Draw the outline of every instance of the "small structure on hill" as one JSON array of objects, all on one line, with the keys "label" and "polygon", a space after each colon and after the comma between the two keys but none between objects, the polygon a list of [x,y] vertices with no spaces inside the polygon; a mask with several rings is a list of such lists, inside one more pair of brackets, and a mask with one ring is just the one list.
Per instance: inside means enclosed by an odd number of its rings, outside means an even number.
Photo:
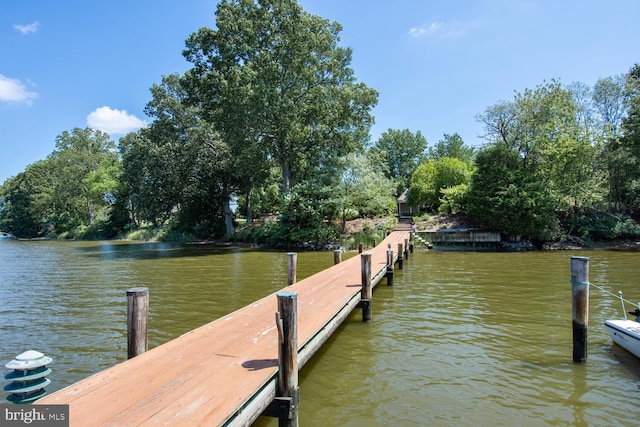
[{"label": "small structure on hill", "polygon": [[397,204],[398,214],[399,218],[408,217],[419,214],[420,210],[419,206],[410,204],[408,200],[409,192],[407,188],[397,199]]}]

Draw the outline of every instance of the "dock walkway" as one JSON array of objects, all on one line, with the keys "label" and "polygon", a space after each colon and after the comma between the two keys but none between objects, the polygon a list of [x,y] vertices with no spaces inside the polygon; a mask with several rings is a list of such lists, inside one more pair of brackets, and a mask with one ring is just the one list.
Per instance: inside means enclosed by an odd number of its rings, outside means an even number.
[{"label": "dock walkway", "polygon": [[[140,426],[163,425],[203,426],[249,426],[274,399],[278,369],[278,334],[274,317],[277,310],[277,297],[275,293],[138,356],[107,369],[39,400],[38,404],[69,404],[71,426]],[[356,256],[287,287],[287,291],[297,292],[298,363],[300,368],[304,365],[359,303],[361,286],[361,259]],[[396,258],[399,243],[404,244],[409,237],[409,230],[393,231],[381,244],[366,252],[371,253],[371,273],[374,286],[383,276],[386,271],[387,248],[390,244]]]}]

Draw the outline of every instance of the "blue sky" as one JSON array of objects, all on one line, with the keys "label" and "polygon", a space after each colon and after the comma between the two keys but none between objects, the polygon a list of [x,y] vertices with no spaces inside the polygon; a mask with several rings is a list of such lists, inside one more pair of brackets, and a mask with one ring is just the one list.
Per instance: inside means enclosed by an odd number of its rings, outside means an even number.
[{"label": "blue sky", "polygon": [[[357,78],[380,92],[372,135],[374,140],[389,128],[421,131],[431,146],[446,134],[459,133],[469,146],[481,143],[482,128],[475,116],[500,100],[509,100],[519,92],[555,78],[566,84],[578,81],[592,86],[598,79],[627,72],[640,58],[640,1],[636,0],[395,0],[300,0],[303,9],[342,24],[341,45],[353,48],[353,65]],[[107,2],[64,0],[23,0],[1,2],[0,16],[0,183],[24,170],[27,165],[44,158],[53,151],[56,137],[64,131],[87,127],[108,131],[114,140],[150,121],[143,111],[150,98],[149,88],[167,74],[186,71],[190,66],[181,55],[186,37],[202,26],[215,27],[216,0],[111,0]]]}]

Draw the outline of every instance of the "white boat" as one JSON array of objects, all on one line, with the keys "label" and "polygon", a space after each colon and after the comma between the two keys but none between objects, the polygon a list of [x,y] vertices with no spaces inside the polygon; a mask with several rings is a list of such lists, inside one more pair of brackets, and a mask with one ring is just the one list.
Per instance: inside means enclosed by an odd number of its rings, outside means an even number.
[{"label": "white boat", "polygon": [[633,354],[640,359],[640,323],[636,321],[620,319],[618,320],[606,320],[605,325],[607,328],[611,339],[617,344]]},{"label": "white boat", "polygon": [[0,232],[0,240],[9,239],[15,239],[15,235],[14,237],[12,234],[4,232]]},{"label": "white boat", "polygon": [[640,308],[638,308],[633,312],[628,313],[636,316],[636,320],[628,320],[624,306],[624,300],[621,292],[619,292],[624,314],[624,319],[614,319],[605,321],[605,325],[613,342],[617,344],[640,359]]}]

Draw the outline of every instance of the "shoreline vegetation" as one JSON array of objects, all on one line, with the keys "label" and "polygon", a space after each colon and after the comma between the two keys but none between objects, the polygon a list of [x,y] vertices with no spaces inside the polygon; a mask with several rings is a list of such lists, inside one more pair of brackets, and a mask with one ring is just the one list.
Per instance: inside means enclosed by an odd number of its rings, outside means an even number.
[{"label": "shoreline vegetation", "polygon": [[285,250],[356,249],[361,242],[368,247],[396,226],[395,213],[426,212],[413,217],[417,230],[461,227],[473,217],[480,230],[501,233],[501,251],[603,247],[636,248],[640,232],[640,62],[619,75],[600,78],[592,86],[577,82],[567,85],[555,78],[515,92],[511,100],[502,100],[478,113],[476,119],[483,129],[482,141],[470,147],[455,131],[429,143],[420,130],[389,128],[373,139],[374,110],[380,93],[355,77],[351,48],[340,46],[341,25],[305,11],[296,1],[264,2],[231,0],[217,3],[215,28],[202,27],[187,37],[182,54],[190,65],[185,72],[166,75],[151,87],[151,97],[145,108],[150,123],[115,140],[106,132],[88,127],[63,130],[56,138],[53,152],[0,185],[0,229],[21,237],[92,240],[117,238],[134,241],[199,242],[247,244]]},{"label": "shoreline vegetation", "polygon": [[[359,243],[369,244],[375,239],[381,241],[385,232],[393,231],[397,223],[397,217],[388,216],[376,218],[360,218],[346,221],[344,233],[339,241],[321,242],[284,242],[270,243],[261,239],[249,236],[261,235],[263,227],[267,229],[274,223],[257,221],[249,226],[238,226],[235,234],[231,238],[197,239],[187,234],[168,232],[162,228],[139,230],[111,239],[93,238],[76,238],[66,235],[52,237],[20,238],[6,232],[0,232],[0,236],[5,236],[17,240],[82,240],[86,241],[99,240],[153,242],[168,242],[188,244],[213,245],[228,247],[260,247],[284,250],[292,249],[305,251],[336,250],[357,250]],[[540,242],[534,245],[527,241],[520,250],[634,250],[640,250],[640,236],[631,236],[587,241],[568,234],[559,240]],[[469,215],[459,214],[455,215],[425,215],[415,219],[415,230],[419,232],[432,232],[445,229],[487,229],[479,226]]]}]

